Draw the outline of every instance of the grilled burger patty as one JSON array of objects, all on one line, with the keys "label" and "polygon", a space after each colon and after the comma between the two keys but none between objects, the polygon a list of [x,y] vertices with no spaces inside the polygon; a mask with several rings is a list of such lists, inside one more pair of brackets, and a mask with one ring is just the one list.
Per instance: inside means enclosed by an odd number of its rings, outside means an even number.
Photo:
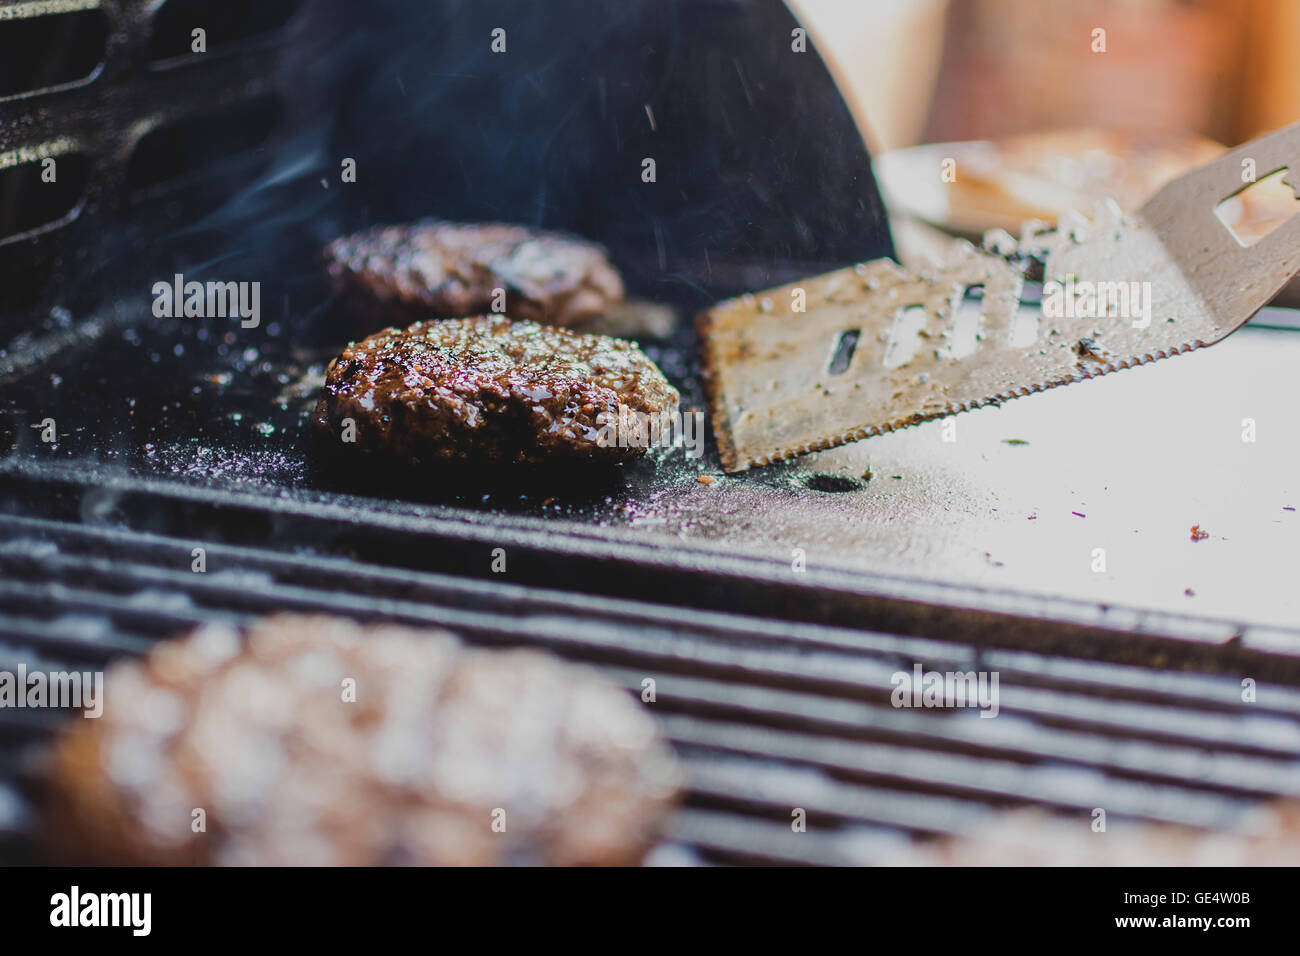
[{"label": "grilled burger patty", "polygon": [[[426,220],[410,225],[379,227],[335,240],[325,250],[326,267],[346,309],[367,319],[372,327],[393,324],[401,325],[437,316],[460,317],[495,311],[515,317],[564,327],[599,315],[609,306],[624,299],[623,281],[599,245],[559,234],[499,223],[465,224]],[[504,304],[494,296],[497,289],[505,290]]]},{"label": "grilled burger patty", "polygon": [[497,652],[467,648],[447,632],[360,625],[339,619],[283,615],[262,620],[244,632],[212,624],[107,672],[103,717],[79,721],[54,745],[49,826],[56,857],[74,862],[147,865],[628,864],[640,861],[677,794],[680,774],[676,759],[641,706],[594,671],[532,650]]},{"label": "grilled burger patty", "polygon": [[679,394],[634,343],[492,316],[478,317],[417,323],[403,330],[388,329],[348,347],[329,367],[313,421],[318,431],[341,445],[411,463],[530,463],[583,460],[616,463],[645,452],[643,447],[619,447],[615,430],[621,415],[676,415]]}]

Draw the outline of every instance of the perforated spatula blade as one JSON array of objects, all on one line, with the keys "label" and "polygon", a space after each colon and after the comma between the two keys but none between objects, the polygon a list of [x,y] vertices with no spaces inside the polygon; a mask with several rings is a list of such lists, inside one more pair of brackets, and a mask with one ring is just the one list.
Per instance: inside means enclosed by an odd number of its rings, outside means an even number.
[{"label": "perforated spatula blade", "polygon": [[[1079,216],[1050,233],[1031,233],[990,253],[957,241],[947,261],[927,271],[910,271],[889,260],[878,260],[721,303],[696,320],[715,430],[725,470],[734,472],[1173,355],[1219,341],[1245,323],[1300,270],[1300,214],[1292,217],[1253,246],[1243,245],[1216,212],[1220,203],[1265,177],[1286,169],[1284,180],[1300,201],[1300,123],[1248,143],[1168,183],[1134,215],[1125,218],[1112,203],[1089,220]],[[1027,255],[1044,262],[1043,301],[1037,311],[1019,306]]]}]

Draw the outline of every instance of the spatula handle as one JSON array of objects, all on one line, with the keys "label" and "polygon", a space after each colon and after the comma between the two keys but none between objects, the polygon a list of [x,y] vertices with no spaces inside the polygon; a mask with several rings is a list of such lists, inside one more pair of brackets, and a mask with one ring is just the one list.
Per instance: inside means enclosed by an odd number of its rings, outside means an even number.
[{"label": "spatula handle", "polygon": [[1186,270],[1191,263],[1201,264],[1189,278],[1194,282],[1211,279],[1203,272],[1213,272],[1214,284],[1238,289],[1256,310],[1300,270],[1300,201],[1292,217],[1255,244],[1246,247],[1216,213],[1220,204],[1252,187],[1258,180],[1286,168],[1285,182],[1300,200],[1300,122],[1265,135],[1224,153],[1213,161],[1172,180],[1147,202],[1138,215],[1156,230],[1164,244]]}]

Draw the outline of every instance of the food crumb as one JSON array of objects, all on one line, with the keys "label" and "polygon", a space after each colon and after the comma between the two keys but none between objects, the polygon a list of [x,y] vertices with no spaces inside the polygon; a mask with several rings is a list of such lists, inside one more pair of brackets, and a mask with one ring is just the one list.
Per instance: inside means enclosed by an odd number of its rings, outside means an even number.
[{"label": "food crumb", "polygon": [[1191,541],[1200,541],[1209,537],[1209,533],[1201,529],[1199,525],[1193,525],[1190,530]]},{"label": "food crumb", "polygon": [[1094,340],[1089,338],[1082,338],[1077,341],[1076,352],[1080,358],[1090,359],[1096,361],[1105,361],[1108,354],[1105,349]]},{"label": "food crumb", "polygon": [[711,484],[715,482],[715,478],[706,475],[697,476],[697,482],[704,484]]}]

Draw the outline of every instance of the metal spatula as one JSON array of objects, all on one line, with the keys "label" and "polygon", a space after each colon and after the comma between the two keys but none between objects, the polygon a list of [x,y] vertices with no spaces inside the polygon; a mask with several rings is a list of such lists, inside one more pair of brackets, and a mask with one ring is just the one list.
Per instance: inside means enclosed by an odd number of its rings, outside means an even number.
[{"label": "metal spatula", "polygon": [[[926,272],[908,271],[890,260],[878,260],[721,303],[697,319],[714,426],[725,470],[734,472],[1181,353],[1217,342],[1244,324],[1300,270],[1300,215],[1295,215],[1253,246],[1243,245],[1215,211],[1221,202],[1273,173],[1286,170],[1283,180],[1300,199],[1300,123],[1254,140],[1168,183],[1134,215],[1125,218],[1112,203],[1088,219],[1078,215],[1052,232],[1027,231],[1020,241],[989,235],[982,251],[965,242],[955,243],[949,260]],[[1033,263],[1043,263],[1043,298],[1037,310],[1019,305],[1026,270]]]}]

